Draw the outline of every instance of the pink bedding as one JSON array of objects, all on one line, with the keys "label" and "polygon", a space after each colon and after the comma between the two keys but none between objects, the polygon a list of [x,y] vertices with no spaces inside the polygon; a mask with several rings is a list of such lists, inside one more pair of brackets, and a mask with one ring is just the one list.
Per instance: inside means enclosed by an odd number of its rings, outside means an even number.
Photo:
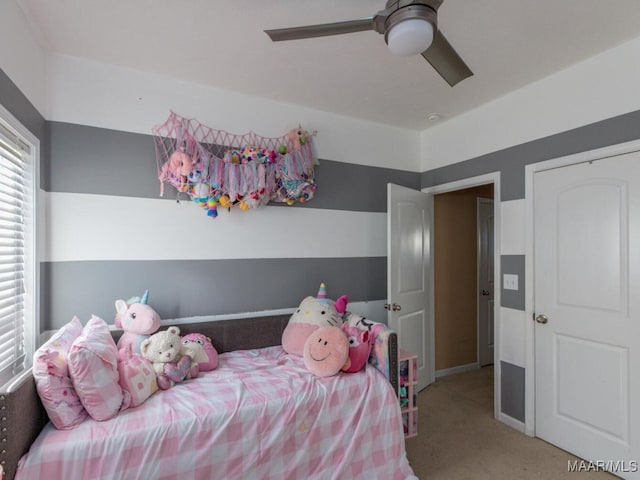
[{"label": "pink bedding", "polygon": [[230,352],[221,355],[218,369],[154,395],[139,407],[125,410],[109,421],[99,422],[89,419],[73,430],[57,430],[49,423],[19,463],[16,479],[169,479],[190,480],[213,479],[404,479],[415,478],[406,458],[399,405],[393,390],[382,374],[368,364],[362,372],[323,378],[315,377],[306,370],[301,357],[291,356],[278,346],[255,350]]}]

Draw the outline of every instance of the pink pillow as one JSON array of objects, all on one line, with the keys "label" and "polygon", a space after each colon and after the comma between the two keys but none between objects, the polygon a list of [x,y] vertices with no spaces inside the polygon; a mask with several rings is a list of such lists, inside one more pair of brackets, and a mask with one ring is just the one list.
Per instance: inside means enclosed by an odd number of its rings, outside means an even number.
[{"label": "pink pillow", "polygon": [[35,352],[33,362],[33,373],[38,394],[49,417],[54,426],[59,429],[71,429],[81,423],[88,416],[73,386],[69,373],[67,358],[69,350],[74,341],[81,335],[83,326],[76,316],[71,321],[58,330],[52,337]]},{"label": "pink pillow", "polygon": [[123,392],[118,382],[118,355],[115,342],[105,321],[93,315],[84,328],[81,335],[75,340],[69,351],[68,362],[70,376],[76,391],[85,409],[93,419],[101,421],[113,418],[120,410],[129,407],[130,397],[128,392]]},{"label": "pink pillow", "polygon": [[119,383],[123,391],[128,392],[131,398],[130,407],[135,407],[141,404],[149,397],[158,390],[155,371],[150,361],[141,355],[132,353],[131,348],[131,344],[128,347],[122,348],[118,351],[119,359],[118,363]]}]

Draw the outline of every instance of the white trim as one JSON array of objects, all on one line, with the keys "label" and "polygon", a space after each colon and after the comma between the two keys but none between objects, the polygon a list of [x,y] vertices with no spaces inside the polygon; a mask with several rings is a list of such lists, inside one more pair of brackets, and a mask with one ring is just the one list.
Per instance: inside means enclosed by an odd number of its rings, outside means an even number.
[{"label": "white trim", "polygon": [[532,320],[525,323],[525,428],[524,433],[535,437],[535,326],[533,322],[533,318],[535,307],[535,298],[534,283],[535,279],[534,238],[534,181],[535,173],[547,170],[564,167],[570,165],[612,157],[640,151],[640,139],[565,156],[525,166],[525,284],[529,286],[525,292],[525,317]]},{"label": "white trim", "polygon": [[[499,171],[430,187],[422,188],[423,192],[432,195],[493,183],[494,189],[494,274],[496,280],[500,279],[501,237],[501,200],[500,181],[501,175]],[[500,361],[501,357],[500,332],[500,310],[501,300],[500,289],[496,288],[494,294],[494,418],[501,420],[501,400],[500,396],[501,378],[501,372]],[[434,291],[433,272],[433,262],[431,262],[431,285],[430,300],[433,318]],[[435,348],[435,338],[432,334],[430,348],[433,356]],[[496,285],[500,285],[499,281],[495,281]],[[431,233],[433,241],[433,227]],[[431,217],[433,223],[433,213]]]},{"label": "white trim", "polygon": [[471,363],[454,367],[438,370],[435,373],[436,378],[439,378],[447,376],[466,372],[480,369],[479,362],[474,362],[476,363]]},{"label": "white trim", "polygon": [[512,428],[522,433],[526,433],[525,430],[525,424],[522,422],[504,413],[500,412],[498,420],[503,423]]},{"label": "white trim", "polygon": [[25,322],[25,338],[26,366],[30,368],[36,348],[36,341],[40,333],[40,281],[39,268],[45,243],[44,228],[45,216],[40,214],[44,205],[41,201],[40,188],[40,159],[41,149],[39,139],[29,130],[8,110],[0,103],[0,118],[16,133],[27,141],[34,150],[30,153],[33,164],[32,177],[32,208],[31,215],[33,219],[31,238],[31,244],[25,256],[27,263],[24,268],[30,270],[29,290],[33,293],[33,297],[27,305],[27,312],[31,312],[32,322]]},{"label": "white trim", "polygon": [[0,389],[0,393],[11,393],[17,391],[19,387],[23,385],[27,381],[31,380],[33,378],[32,369],[28,368],[15,376]]},{"label": "white trim", "polygon": [[423,188],[422,191],[431,194],[436,194],[459,190],[487,184],[490,183],[494,183],[494,199],[498,198],[496,194],[496,187],[499,191],[499,187],[500,171],[490,173],[446,183]]}]

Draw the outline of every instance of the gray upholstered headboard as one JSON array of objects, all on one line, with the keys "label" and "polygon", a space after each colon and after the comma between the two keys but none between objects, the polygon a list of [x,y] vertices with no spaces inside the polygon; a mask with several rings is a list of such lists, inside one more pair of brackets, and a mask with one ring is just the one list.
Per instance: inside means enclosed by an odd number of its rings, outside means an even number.
[{"label": "gray upholstered headboard", "polygon": [[[5,472],[4,480],[13,480],[18,462],[22,455],[27,452],[31,444],[48,421],[47,415],[39,399],[30,369],[5,392],[0,393],[0,462]],[[205,322],[179,324],[182,336],[191,333],[201,333],[211,338],[214,346],[219,353],[237,350],[261,348],[281,344],[282,334],[291,315],[270,316]],[[394,333],[389,346],[389,357],[392,361],[389,379],[396,393],[398,391],[397,362],[397,341]],[[115,341],[121,336],[121,331],[113,331]]]}]

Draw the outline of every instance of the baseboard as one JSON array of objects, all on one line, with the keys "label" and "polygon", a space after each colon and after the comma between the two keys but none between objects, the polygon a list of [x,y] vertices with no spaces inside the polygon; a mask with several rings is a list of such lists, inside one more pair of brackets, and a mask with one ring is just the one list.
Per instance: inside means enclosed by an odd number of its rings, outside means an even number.
[{"label": "baseboard", "polygon": [[465,372],[475,370],[480,368],[479,364],[476,362],[463,365],[449,368],[436,371],[434,376],[437,378],[446,376]]},{"label": "baseboard", "polygon": [[501,412],[498,419],[499,421],[516,430],[522,433],[525,433],[525,426],[524,422],[518,420],[508,415]]}]

